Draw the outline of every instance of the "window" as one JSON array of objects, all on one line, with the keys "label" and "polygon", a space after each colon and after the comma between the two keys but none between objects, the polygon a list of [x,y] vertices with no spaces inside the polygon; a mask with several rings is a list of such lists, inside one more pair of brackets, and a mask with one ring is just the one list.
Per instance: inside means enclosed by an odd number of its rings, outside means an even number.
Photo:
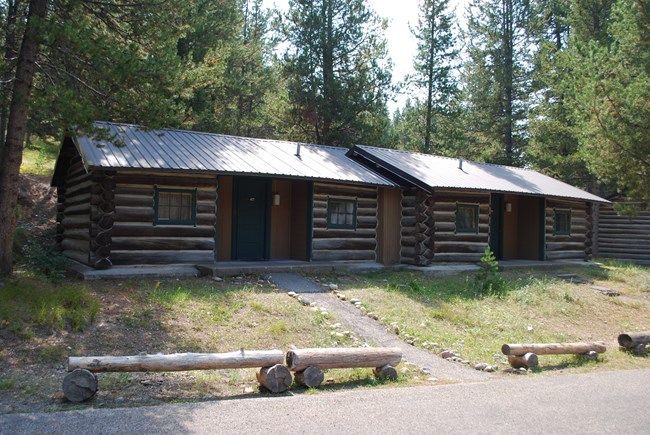
[{"label": "window", "polygon": [[456,218],[456,233],[478,233],[479,227],[478,222],[479,212],[479,208],[478,204],[463,204],[457,203]]},{"label": "window", "polygon": [[554,209],[554,235],[571,235],[571,209]]},{"label": "window", "polygon": [[154,200],[154,225],[195,225],[196,221],[196,190],[181,190],[156,188]]},{"label": "window", "polygon": [[327,228],[346,229],[356,229],[356,218],[357,204],[356,200],[344,199],[333,199],[328,199],[327,222]]}]

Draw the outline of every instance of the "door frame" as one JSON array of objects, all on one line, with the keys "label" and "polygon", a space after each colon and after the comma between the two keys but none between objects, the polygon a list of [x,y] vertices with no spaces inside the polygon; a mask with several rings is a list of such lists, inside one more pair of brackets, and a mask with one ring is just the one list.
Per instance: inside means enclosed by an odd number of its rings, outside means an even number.
[{"label": "door frame", "polygon": [[264,261],[270,259],[270,244],[271,222],[271,180],[267,178],[257,177],[243,177],[235,176],[233,179],[232,214],[232,234],[231,257],[234,260],[239,260],[238,231],[239,219],[238,221],[239,196],[240,182],[248,180],[258,181],[264,184],[264,224],[263,228],[264,234],[262,258],[259,260]]}]

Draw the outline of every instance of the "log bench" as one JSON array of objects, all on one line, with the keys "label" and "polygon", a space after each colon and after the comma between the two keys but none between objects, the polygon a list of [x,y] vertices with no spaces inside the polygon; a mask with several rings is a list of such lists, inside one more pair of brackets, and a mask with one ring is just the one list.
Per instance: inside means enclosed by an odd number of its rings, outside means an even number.
[{"label": "log bench", "polygon": [[188,353],[124,356],[102,356],[68,357],[68,373],[65,377],[63,383],[64,396],[69,400],[75,402],[80,402],[93,397],[97,390],[97,379],[94,373],[101,372],[155,372],[247,368],[261,368],[257,373],[258,382],[273,393],[285,392],[293,382],[291,373],[284,365],[284,354],[281,350],[249,351],[242,350],[226,353]]},{"label": "log bench", "polygon": [[578,342],[576,343],[557,343],[535,344],[504,344],[502,347],[502,353],[508,356],[508,360],[512,368],[534,368],[538,366],[538,355],[559,354],[571,354],[582,355],[585,357],[592,358],[597,355],[606,351],[606,345],[602,342]]},{"label": "log bench", "polygon": [[295,378],[301,385],[311,388],[319,387],[325,378],[321,369],[344,368],[361,368],[365,367],[374,368],[373,372],[376,377],[393,380],[397,378],[397,372],[394,367],[401,361],[402,353],[401,348],[308,348],[304,349],[296,349],[288,351],[286,355],[286,362],[289,370],[296,372]]}]

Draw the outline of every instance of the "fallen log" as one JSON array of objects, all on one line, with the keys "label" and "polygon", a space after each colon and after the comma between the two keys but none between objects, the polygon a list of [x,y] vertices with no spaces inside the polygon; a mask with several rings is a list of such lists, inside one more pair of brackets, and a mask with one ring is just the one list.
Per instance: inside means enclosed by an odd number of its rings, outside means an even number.
[{"label": "fallen log", "polygon": [[645,345],[650,344],[650,330],[645,332],[640,332],[634,333],[630,332],[626,333],[623,333],[618,336],[618,342],[620,346],[626,349],[634,349],[641,344]]},{"label": "fallen log", "polygon": [[298,383],[309,388],[315,388],[321,385],[324,380],[324,375],[320,368],[312,365],[306,368],[305,370],[295,373],[295,378]]},{"label": "fallen log", "polygon": [[77,369],[85,369],[91,372],[140,372],[149,371],[153,372],[239,368],[249,368],[270,367],[284,362],[284,353],[279,350],[257,351],[246,351],[242,348],[240,351],[225,353],[189,353],[123,356],[104,356],[68,357],[68,372]]},{"label": "fallen log", "polygon": [[519,356],[515,355],[508,355],[508,361],[512,368],[525,368],[530,369],[534,368],[538,366],[538,357],[535,353],[529,352],[524,355]]},{"label": "fallen log", "polygon": [[283,364],[277,364],[270,367],[262,367],[256,374],[258,382],[272,393],[280,393],[285,391],[289,388],[293,381],[291,373]]},{"label": "fallen log", "polygon": [[369,367],[381,367],[387,364],[395,366],[401,361],[402,353],[401,348],[309,348],[305,349],[296,349],[288,351],[286,355],[286,359],[287,365],[290,370],[299,372],[304,370],[311,365],[316,366],[321,369],[342,368]]},{"label": "fallen log", "polygon": [[84,369],[76,369],[66,375],[63,381],[63,392],[66,399],[72,402],[81,402],[89,399],[94,396],[97,390],[97,379],[95,375],[89,371]]},{"label": "fallen log", "polygon": [[579,342],[577,343],[558,343],[536,344],[504,344],[502,347],[502,351],[504,355],[510,355],[521,356],[531,352],[538,355],[549,354],[584,354],[590,351],[594,351],[599,353],[603,353],[607,350],[604,342]]}]

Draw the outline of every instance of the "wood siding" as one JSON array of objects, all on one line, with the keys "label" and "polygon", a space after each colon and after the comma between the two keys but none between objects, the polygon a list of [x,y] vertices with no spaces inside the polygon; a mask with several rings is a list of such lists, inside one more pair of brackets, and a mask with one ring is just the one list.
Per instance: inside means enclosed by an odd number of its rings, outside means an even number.
[{"label": "wood siding", "polygon": [[[591,254],[591,241],[593,233],[593,220],[591,203],[572,201],[566,201],[555,199],[547,199],[546,204],[546,237],[545,256],[547,260],[570,259],[587,259]],[[554,234],[554,209],[560,209],[571,210],[571,233],[567,235]]]},{"label": "wood siding", "polygon": [[630,217],[617,215],[611,204],[601,204],[599,208],[597,247],[595,254],[600,257],[627,260],[643,264],[650,264],[650,210],[640,210],[636,216]]},{"label": "wood siding", "polygon": [[93,183],[89,174],[87,174],[80,157],[76,156],[71,159],[64,177],[64,181],[57,189],[58,196],[57,211],[57,241],[62,252],[66,257],[90,266],[90,239],[91,191]]},{"label": "wood siding", "polygon": [[[377,210],[378,188],[372,187],[315,182],[313,189],[313,221],[312,244],[312,260],[319,261],[359,260],[370,261],[375,261],[376,257],[377,235]],[[357,203],[357,222],[356,229],[327,229],[327,207],[329,198],[356,199]]]},{"label": "wood siding", "polygon": [[[214,258],[216,213],[216,194],[217,182],[215,176],[191,174],[132,174],[122,173],[115,176],[115,221],[111,232],[110,261],[116,265],[139,264],[163,264],[212,262]],[[183,189],[196,189],[196,225],[154,225],[154,192],[156,186],[160,188]]]},{"label": "wood siding", "polygon": [[377,242],[377,261],[382,264],[387,265],[400,264],[401,236],[401,206],[402,194],[400,189],[386,188],[379,188],[378,215]]},{"label": "wood siding", "polygon": [[[474,262],[479,261],[488,245],[489,238],[490,202],[490,194],[482,192],[446,191],[435,191],[432,197],[433,203],[431,210],[432,219],[435,223],[432,235],[434,240],[434,262]],[[478,233],[457,233],[456,228],[456,211],[458,203],[469,204],[477,204],[479,209]]]}]

